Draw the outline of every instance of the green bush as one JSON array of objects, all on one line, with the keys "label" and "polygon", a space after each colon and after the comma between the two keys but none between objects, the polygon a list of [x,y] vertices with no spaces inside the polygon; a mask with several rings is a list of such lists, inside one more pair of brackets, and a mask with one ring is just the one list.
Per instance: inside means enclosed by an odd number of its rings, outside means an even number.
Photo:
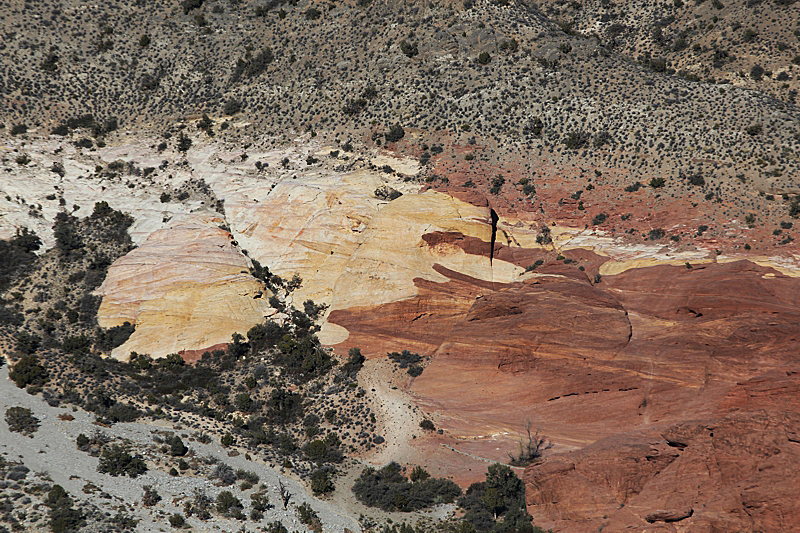
[{"label": "green bush", "polygon": [[439,478],[432,478],[412,483],[403,475],[399,464],[393,462],[380,469],[366,468],[355,483],[352,489],[357,498],[366,505],[380,508],[386,511],[413,511],[441,503],[449,503],[462,494],[461,490],[453,481]]},{"label": "green bush", "polygon": [[226,102],[223,108],[223,113],[226,115],[234,115],[242,110],[242,105],[240,101],[235,99],[230,99],[226,101]]},{"label": "green bush", "polygon": [[321,468],[312,472],[311,477],[311,489],[316,494],[326,494],[334,491],[335,487],[331,477],[331,471],[327,468]]},{"label": "green bush", "polygon": [[404,350],[400,353],[396,352],[388,353],[387,355],[389,359],[390,359],[402,369],[410,367],[410,366],[420,362],[422,358],[419,354],[413,353],[408,350]]},{"label": "green bush", "polygon": [[485,51],[480,53],[477,59],[477,62],[481,65],[488,65],[491,61],[491,57],[489,53]]},{"label": "green bush", "polygon": [[32,413],[30,409],[16,406],[8,408],[5,414],[5,420],[10,431],[20,433],[30,437],[35,433],[39,426],[39,420]]},{"label": "green bush", "polygon": [[18,229],[15,235],[9,240],[0,240],[0,291],[4,291],[19,272],[23,272],[28,265],[36,260],[37,256],[34,252],[40,249],[42,243],[38,236],[26,228],[20,230]]},{"label": "green bush", "polygon": [[181,438],[177,435],[174,435],[170,441],[170,455],[177,457],[181,457],[186,455],[189,450],[184,444]]},{"label": "green bush", "polygon": [[216,500],[216,505],[217,511],[224,516],[231,516],[236,510],[241,511],[243,508],[241,501],[233,495],[231,491],[224,491],[220,492]]},{"label": "green bush", "polygon": [[762,125],[760,124],[753,124],[755,125],[748,126],[745,130],[748,135],[753,136],[760,135],[763,131]]},{"label": "green bush", "polygon": [[588,145],[589,141],[589,134],[583,131],[574,131],[569,133],[567,137],[563,141],[565,145],[568,149],[577,150],[583,148]]},{"label": "green bush", "polygon": [[467,490],[465,495],[458,500],[458,506],[465,510],[464,520],[472,525],[477,532],[522,532],[531,533],[535,531],[531,524],[532,517],[526,513],[525,496],[525,485],[508,466],[495,463],[489,467],[486,476],[486,481],[472,484]]},{"label": "green bush", "polygon": [[106,473],[114,477],[125,475],[134,478],[146,472],[147,468],[145,463],[141,458],[132,456],[125,446],[115,444],[104,449],[101,456],[97,469],[101,473]]},{"label": "green bush", "polygon": [[122,325],[116,326],[105,330],[98,328],[95,339],[95,348],[102,352],[107,353],[126,342],[135,330],[135,326],[126,320]]},{"label": "green bush", "polygon": [[173,513],[168,519],[170,525],[175,528],[182,528],[185,524],[185,520],[183,516],[179,513]]},{"label": "green bush", "polygon": [[83,519],[83,515],[80,511],[69,506],[62,505],[51,509],[50,514],[49,526],[53,533],[71,533],[77,531],[85,525],[85,521]]},{"label": "green bush", "polygon": [[49,379],[49,375],[47,371],[39,362],[38,358],[33,355],[26,355],[19,360],[9,374],[10,379],[20,388],[24,388],[29,385],[40,386],[44,385]]},{"label": "green bush", "polygon": [[405,135],[405,131],[399,123],[395,123],[388,132],[384,134],[386,142],[396,142],[402,139]]},{"label": "green bush", "polygon": [[406,40],[402,40],[399,44],[402,53],[411,59],[419,53],[417,43],[410,43]]}]

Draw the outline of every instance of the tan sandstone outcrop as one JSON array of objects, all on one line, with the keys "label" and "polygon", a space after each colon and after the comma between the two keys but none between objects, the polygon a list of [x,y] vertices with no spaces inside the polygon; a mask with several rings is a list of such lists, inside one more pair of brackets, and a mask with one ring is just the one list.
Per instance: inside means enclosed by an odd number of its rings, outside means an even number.
[{"label": "tan sandstone outcrop", "polygon": [[98,291],[104,297],[97,316],[101,327],[111,327],[126,321],[136,324],[136,330],[127,342],[113,351],[112,356],[124,359],[132,351],[158,357],[184,350],[198,350],[229,341],[233,332],[244,333],[255,324],[263,321],[264,313],[270,309],[262,284],[250,276],[246,259],[232,242],[231,233],[219,227],[224,221],[216,214],[205,212],[175,218],[166,228],[152,233],[145,243],[113,264],[105,281]]}]

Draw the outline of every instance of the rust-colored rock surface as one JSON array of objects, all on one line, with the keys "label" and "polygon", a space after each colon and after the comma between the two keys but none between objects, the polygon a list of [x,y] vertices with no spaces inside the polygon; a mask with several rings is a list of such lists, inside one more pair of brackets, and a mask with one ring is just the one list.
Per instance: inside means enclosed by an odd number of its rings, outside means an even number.
[{"label": "rust-colored rock surface", "polygon": [[800,423],[797,413],[764,412],[760,411],[680,424],[668,427],[605,438],[579,451],[554,456],[526,471],[527,502],[536,522],[559,531],[659,531],[705,533],[728,531],[796,531],[800,514],[795,473],[800,459],[800,448],[795,431]]},{"label": "rust-colored rock surface", "polygon": [[[747,260],[669,264],[651,261],[620,263],[586,249],[566,249],[556,257],[545,249],[501,244],[494,257],[521,266],[542,262],[517,282],[497,282],[433,264],[431,269],[448,280],[414,279],[417,295],[381,305],[335,310],[327,319],[350,333],[337,350],[358,346],[370,357],[382,357],[389,351],[409,349],[431,358],[422,375],[410,381],[408,389],[452,439],[446,446],[466,456],[498,460],[514,452],[525,421],[530,421],[557,444],[544,461],[526,470],[529,509],[537,524],[564,532],[604,531],[790,531],[800,527],[800,510],[791,494],[800,452],[800,411],[797,345],[800,338],[800,279]],[[427,247],[457,247],[469,254],[488,256],[488,242],[457,233],[434,232],[421,236]]]}]

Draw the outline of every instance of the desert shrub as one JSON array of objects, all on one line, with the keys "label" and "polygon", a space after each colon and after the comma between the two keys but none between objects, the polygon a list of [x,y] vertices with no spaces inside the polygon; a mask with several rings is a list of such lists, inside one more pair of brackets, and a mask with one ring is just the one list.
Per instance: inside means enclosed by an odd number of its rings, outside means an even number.
[{"label": "desert shrub", "polygon": [[184,511],[187,516],[195,516],[201,520],[208,520],[211,516],[211,510],[213,509],[214,503],[201,489],[195,489],[194,497],[189,501],[184,504]]},{"label": "desert shrub", "polygon": [[230,99],[226,101],[226,102],[223,108],[223,113],[227,115],[234,115],[242,110],[242,105],[240,101],[235,99]]},{"label": "desert shrub", "polygon": [[35,417],[30,409],[17,406],[8,408],[5,414],[5,420],[10,431],[20,433],[29,437],[35,433],[39,426],[39,419]]},{"label": "desert shrub", "polygon": [[[318,340],[314,335],[308,334],[298,335],[296,331],[294,336],[286,335],[277,345],[278,351],[273,357],[273,363],[282,367],[287,374],[291,375],[297,380],[304,383],[316,377],[323,376],[334,366],[335,362],[328,352],[321,347]],[[297,329],[304,329],[309,328],[314,325],[305,315],[299,316],[295,314],[292,319]]]},{"label": "desert shrub", "polygon": [[168,519],[170,526],[177,528],[182,528],[185,524],[185,520],[183,516],[179,513],[175,513],[170,515]]},{"label": "desert shrub", "polygon": [[348,99],[342,108],[342,112],[347,115],[353,116],[361,112],[365,108],[367,104],[367,100],[363,98],[359,98],[355,99]]},{"label": "desert shrub", "polygon": [[27,266],[36,260],[36,255],[34,252],[40,249],[42,243],[38,236],[26,228],[21,230],[17,230],[16,234],[9,240],[0,240],[0,291],[5,290],[9,285],[14,277],[20,272],[24,271]]},{"label": "desert shrub", "polygon": [[650,240],[657,240],[662,239],[665,235],[666,234],[665,230],[664,230],[660,228],[655,228],[657,229],[650,230],[648,234],[649,241]]},{"label": "desert shrub", "polygon": [[602,130],[594,136],[593,145],[595,148],[599,148],[607,144],[613,144],[613,139],[610,133],[606,130]]},{"label": "desert shrub", "polygon": [[387,511],[413,511],[441,503],[450,503],[461,494],[461,489],[451,480],[436,478],[432,478],[412,483],[403,475],[399,464],[393,462],[380,469],[366,468],[355,483],[352,490],[358,499],[366,505],[380,508]]},{"label": "desert shrub", "polygon": [[134,478],[146,472],[147,468],[145,462],[140,458],[131,455],[129,451],[125,446],[115,444],[104,449],[101,455],[100,461],[97,468],[98,472],[105,473],[115,477],[125,475]]},{"label": "desert shrub", "polygon": [[387,356],[396,364],[402,369],[407,368],[412,365],[420,362],[422,358],[419,354],[413,353],[408,350],[404,350],[400,353],[396,352],[388,353]]},{"label": "desert shrub", "polygon": [[83,514],[79,510],[75,509],[70,505],[60,505],[50,509],[48,525],[53,533],[70,533],[78,530],[85,525]]},{"label": "desert shrub", "polygon": [[419,54],[417,42],[410,43],[404,39],[399,44],[402,53],[408,57],[411,58]]},{"label": "desert shrub", "polygon": [[311,21],[319,19],[321,17],[322,13],[320,10],[314,7],[310,7],[304,12],[304,16],[307,20]]},{"label": "desert shrub", "polygon": [[144,485],[143,487],[144,493],[142,499],[142,505],[147,508],[151,507],[163,499],[151,485]]},{"label": "desert shrub", "polygon": [[27,133],[28,128],[26,124],[22,123],[18,123],[13,125],[10,131],[11,135],[13,136]]},{"label": "desert shrub", "polygon": [[313,471],[311,475],[311,489],[316,494],[324,494],[332,492],[335,488],[333,483],[330,469],[326,468],[320,468]]},{"label": "desert shrub", "polygon": [[264,47],[256,57],[250,60],[242,59],[238,60],[231,77],[231,83],[236,83],[244,76],[251,78],[259,76],[274,59],[274,55],[270,47]]},{"label": "desert shrub", "polygon": [[402,139],[405,135],[405,131],[399,123],[395,123],[395,124],[391,126],[390,130],[386,133],[384,135],[386,142],[396,142]]},{"label": "desert shrub", "polygon": [[481,65],[488,65],[491,61],[491,57],[489,53],[485,51],[480,53],[477,59],[477,62]]},{"label": "desert shrub", "polygon": [[170,441],[170,455],[177,457],[181,457],[186,455],[189,450],[184,444],[179,435],[174,435]]},{"label": "desert shrub", "polygon": [[15,339],[15,351],[20,354],[30,355],[36,352],[40,346],[42,341],[41,337],[23,330],[17,333]]},{"label": "desert shrub", "polygon": [[563,142],[565,146],[569,149],[575,150],[583,148],[588,145],[589,141],[589,134],[583,131],[571,131],[568,135]]},{"label": "desert shrub", "polygon": [[410,476],[410,480],[414,483],[428,479],[432,476],[421,466],[417,465],[412,471]]},{"label": "desert shrub", "polygon": [[237,479],[245,481],[254,485],[259,482],[260,478],[256,473],[251,471],[247,471],[243,469],[238,469],[236,472]]},{"label": "desert shrub", "polygon": [[53,508],[61,506],[69,506],[73,504],[72,500],[61,485],[56,484],[52,486],[48,493],[45,503],[48,507]]},{"label": "desert shrub", "polygon": [[95,340],[95,348],[106,353],[125,343],[136,329],[130,322],[126,321],[121,325],[104,330],[98,328]]},{"label": "desert shrub", "polygon": [[753,136],[759,135],[762,133],[763,129],[761,124],[753,124],[755,125],[748,126],[745,130],[748,135]]},{"label": "desert shrub", "polygon": [[701,186],[705,185],[705,180],[702,174],[698,172],[688,175],[686,175],[681,172],[681,177],[689,181],[690,184],[696,186]]},{"label": "desert shrub", "polygon": [[431,431],[435,430],[435,426],[433,422],[432,421],[428,419],[424,419],[419,423],[420,428]]},{"label": "desert shrub", "polygon": [[652,178],[649,184],[651,188],[660,188],[664,186],[666,180],[662,177],[656,177]]},{"label": "desert shrub", "polygon": [[287,529],[282,523],[278,521],[274,521],[269,524],[265,529],[266,533],[290,533]]},{"label": "desert shrub", "polygon": [[10,379],[20,388],[24,388],[29,385],[40,386],[45,384],[49,379],[49,375],[47,371],[39,362],[38,358],[33,355],[26,355],[19,360],[9,374]]},{"label": "desert shrub", "polygon": [[422,366],[416,365],[411,365],[407,370],[408,374],[413,377],[417,377],[422,374],[424,369]]},{"label": "desert shrub", "polygon": [[182,152],[186,152],[190,149],[192,145],[192,141],[185,133],[181,133],[178,140],[177,149]]},{"label": "desert shrub", "polygon": [[205,0],[183,0],[181,3],[182,9],[183,7],[184,14],[188,14],[191,11],[200,8]]},{"label": "desert shrub", "polygon": [[600,213],[596,215],[595,215],[592,220],[592,225],[599,225],[604,223],[608,217],[605,213]]},{"label": "desert shrub", "polygon": [[489,192],[494,195],[498,195],[500,192],[505,182],[505,178],[499,175],[492,178],[491,185]]},{"label": "desert shrub", "polygon": [[233,469],[229,466],[225,464],[218,464],[212,473],[211,477],[219,480],[223,486],[228,486],[233,484],[236,480],[236,475]]},{"label": "desert shrub", "polygon": [[241,511],[243,508],[241,501],[230,492],[226,490],[219,493],[216,500],[216,507],[217,511],[224,516],[231,516],[236,510]]},{"label": "desert shrub", "polygon": [[349,350],[348,356],[349,355],[347,362],[342,367],[342,372],[347,375],[353,377],[362,369],[365,358],[362,354],[360,348],[354,347]]},{"label": "desert shrub", "polygon": [[532,517],[526,513],[525,498],[525,485],[508,466],[495,463],[489,467],[486,476],[486,481],[472,484],[458,501],[458,506],[465,510],[464,520],[472,525],[477,532],[522,532],[533,533],[534,529],[531,525]]},{"label": "desert shrub", "polygon": [[295,508],[296,515],[299,521],[303,524],[309,527],[312,531],[321,530],[321,526],[319,518],[317,514],[307,502],[305,502]]}]

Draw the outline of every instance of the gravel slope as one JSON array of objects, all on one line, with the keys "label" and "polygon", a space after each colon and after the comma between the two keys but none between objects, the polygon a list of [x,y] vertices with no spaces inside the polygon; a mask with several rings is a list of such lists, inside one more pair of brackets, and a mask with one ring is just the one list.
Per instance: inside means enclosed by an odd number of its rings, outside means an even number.
[{"label": "gravel slope", "polygon": [[[74,442],[80,433],[90,435],[99,429],[108,436],[128,439],[135,445],[152,444],[152,430],[172,428],[161,425],[138,423],[119,423],[108,429],[93,424],[93,415],[80,410],[51,407],[38,396],[31,396],[8,380],[8,365],[0,367],[0,412],[4,413],[8,407],[21,406],[30,409],[42,424],[32,438],[10,432],[4,421],[0,425],[0,452],[9,461],[21,461],[34,472],[46,472],[54,482],[62,485],[75,500],[88,499],[103,507],[122,504],[132,516],[141,520],[136,531],[169,531],[167,517],[174,512],[182,512],[182,499],[193,494],[196,488],[203,489],[213,499],[223,490],[231,490],[245,505],[245,513],[249,512],[250,494],[253,490],[243,493],[235,487],[217,487],[209,479],[194,477],[172,477],[164,472],[151,470],[135,479],[111,476],[97,472],[98,459],[78,450]],[[267,484],[270,501],[276,507],[266,512],[261,523],[245,522],[247,529],[261,526],[278,519],[291,531],[307,531],[295,516],[295,506],[308,502],[319,516],[325,531],[342,532],[347,528],[354,532],[362,531],[355,519],[344,515],[330,504],[310,496],[301,484],[280,474],[257,460],[248,460],[242,455],[228,458],[227,451],[214,441],[207,445],[188,441],[189,431],[175,431],[198,456],[214,456],[235,469],[241,468],[258,474],[262,483]],[[204,522],[191,517],[187,521],[194,531],[238,531],[244,524],[216,517]],[[162,501],[149,510],[140,506],[144,485],[152,485],[162,497]],[[278,484],[281,480],[293,495],[288,510],[283,511],[280,501]],[[102,489],[90,495],[83,492],[83,486],[90,482]],[[64,421],[57,417],[65,412],[75,417],[73,421]]]}]

